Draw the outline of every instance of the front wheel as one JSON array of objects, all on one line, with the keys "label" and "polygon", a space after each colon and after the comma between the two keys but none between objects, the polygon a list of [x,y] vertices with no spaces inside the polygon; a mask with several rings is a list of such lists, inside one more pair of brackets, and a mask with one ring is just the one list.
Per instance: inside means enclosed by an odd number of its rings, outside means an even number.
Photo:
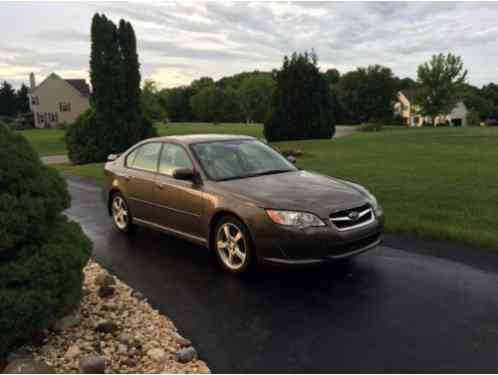
[{"label": "front wheel", "polygon": [[215,229],[215,233],[214,248],[221,265],[227,271],[234,274],[240,274],[247,270],[253,262],[253,250],[249,231],[241,221],[234,217],[228,216],[219,221]]},{"label": "front wheel", "polygon": [[119,193],[113,195],[111,203],[111,210],[114,224],[117,229],[122,232],[126,233],[130,232],[133,226],[131,213],[129,209],[128,205],[124,197]]}]

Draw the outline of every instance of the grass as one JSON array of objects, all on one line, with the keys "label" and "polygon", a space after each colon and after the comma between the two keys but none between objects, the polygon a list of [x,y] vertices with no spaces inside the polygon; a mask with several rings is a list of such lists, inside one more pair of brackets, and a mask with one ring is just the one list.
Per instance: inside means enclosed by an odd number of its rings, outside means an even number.
[{"label": "grass", "polygon": [[103,184],[104,180],[104,175],[103,171],[104,163],[94,163],[92,164],[79,165],[65,164],[55,164],[50,166],[56,169],[63,174],[75,176],[90,180],[99,184]]},{"label": "grass", "polygon": [[[276,143],[280,150],[300,150],[304,155],[298,158],[299,167],[361,183],[374,193],[385,210],[387,231],[413,233],[423,237],[453,240],[477,246],[498,248],[498,172],[497,168],[498,152],[498,128],[467,128],[463,129],[447,128],[427,129],[391,129],[387,131],[368,133],[358,133],[348,137],[331,140],[317,140]],[[222,133],[245,133],[256,130],[237,125],[196,125],[188,124],[182,130],[186,133],[205,132],[210,131]],[[63,172],[102,181],[102,164],[79,166],[56,166]],[[175,130],[175,126],[159,130],[164,134]]]},{"label": "grass", "polygon": [[64,139],[65,130],[49,129],[31,129],[27,130],[19,131],[19,133],[26,137],[31,144],[40,155],[40,156],[55,155],[62,155],[66,154],[66,147]]},{"label": "grass", "polygon": [[[177,123],[173,124],[156,124],[160,136],[200,133],[215,133],[228,134],[228,133],[248,135],[258,137],[262,137],[262,124],[253,124],[249,125],[237,123],[226,123],[215,125],[208,123]],[[56,155],[62,155],[67,153],[64,137],[65,130],[47,129],[31,129],[18,132],[26,137],[31,144],[41,156]]]}]

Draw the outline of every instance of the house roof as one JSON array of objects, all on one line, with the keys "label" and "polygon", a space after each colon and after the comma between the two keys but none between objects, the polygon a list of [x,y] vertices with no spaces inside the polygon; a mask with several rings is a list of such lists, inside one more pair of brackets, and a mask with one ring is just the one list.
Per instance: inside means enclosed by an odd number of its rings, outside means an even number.
[{"label": "house roof", "polygon": [[30,93],[33,93],[39,88],[50,78],[56,78],[66,82],[67,83],[76,90],[83,96],[88,97],[90,94],[90,88],[88,84],[86,83],[85,79],[63,79],[55,73],[52,73],[46,77],[43,81],[34,88],[29,90]]},{"label": "house roof", "polygon": [[84,79],[63,79],[82,94],[81,95],[85,96],[89,96],[90,94],[90,90],[89,86]]}]

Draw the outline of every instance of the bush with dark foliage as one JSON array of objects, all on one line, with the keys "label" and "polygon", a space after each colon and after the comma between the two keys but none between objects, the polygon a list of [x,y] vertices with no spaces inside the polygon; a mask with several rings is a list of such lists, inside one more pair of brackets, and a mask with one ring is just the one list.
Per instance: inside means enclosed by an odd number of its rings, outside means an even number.
[{"label": "bush with dark foliage", "polygon": [[91,250],[91,243],[83,233],[79,225],[69,221],[60,212],[69,207],[70,199],[65,182],[56,171],[43,165],[36,153],[25,139],[0,125],[0,337],[0,358],[9,350],[24,342],[78,305],[80,300],[83,274],[82,269],[88,260]]},{"label": "bush with dark foliage", "polygon": [[264,134],[267,140],[272,141],[297,140],[303,139],[326,138],[330,139],[335,131],[335,126],[329,90],[327,82],[323,75],[319,72],[316,55],[312,53],[298,54],[294,53],[290,59],[286,56],[282,67],[275,75],[276,86],[272,96],[270,112],[264,125]]}]

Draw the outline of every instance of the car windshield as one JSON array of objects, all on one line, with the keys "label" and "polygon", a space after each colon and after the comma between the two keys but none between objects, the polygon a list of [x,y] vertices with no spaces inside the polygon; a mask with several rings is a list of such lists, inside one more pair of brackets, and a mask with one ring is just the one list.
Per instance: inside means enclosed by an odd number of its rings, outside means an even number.
[{"label": "car windshield", "polygon": [[194,144],[192,148],[203,169],[209,178],[217,181],[244,178],[268,174],[284,173],[297,170],[295,166],[285,158],[277,152],[263,143],[256,140],[237,140],[233,141],[218,141]]}]

